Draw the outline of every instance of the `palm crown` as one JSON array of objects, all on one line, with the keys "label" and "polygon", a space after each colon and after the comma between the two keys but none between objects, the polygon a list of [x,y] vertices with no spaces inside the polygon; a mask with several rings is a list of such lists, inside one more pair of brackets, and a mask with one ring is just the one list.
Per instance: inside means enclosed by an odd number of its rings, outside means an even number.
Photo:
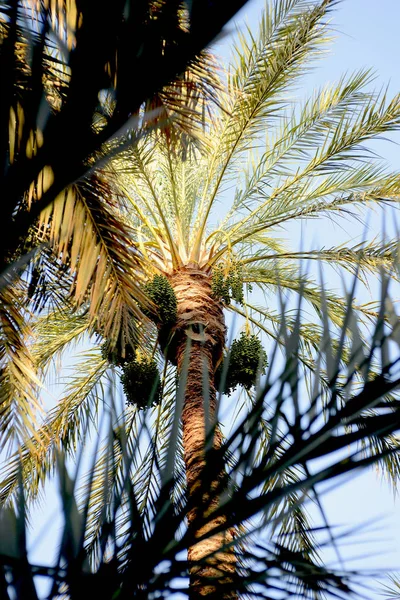
[{"label": "palm crown", "polygon": [[[319,314],[324,305],[334,325],[342,325],[347,300],[333,293],[324,293],[299,265],[300,261],[318,259],[362,275],[392,269],[396,246],[395,241],[299,251],[290,248],[276,236],[276,229],[291,220],[346,215],[356,208],[397,203],[400,197],[400,174],[388,172],[376,156],[364,152],[367,140],[398,128],[400,121],[400,95],[388,101],[384,95],[369,91],[370,72],[361,71],[341,79],[338,84],[325,87],[299,105],[288,100],[288,92],[326,42],[325,18],[333,2],[306,2],[302,0],[279,0],[268,5],[256,39],[249,31],[234,51],[234,61],[215,92],[217,102],[207,117],[200,151],[187,140],[183,148],[161,133],[148,134],[104,168],[93,181],[73,187],[41,215],[39,232],[70,271],[69,302],[80,305],[82,310],[69,314],[52,311],[35,321],[38,343],[32,350],[39,368],[86,331],[100,333],[114,346],[119,345],[123,356],[129,346],[150,357],[161,347],[164,357],[171,340],[165,337],[157,305],[146,294],[144,285],[161,273],[169,283],[177,300],[177,320],[169,329],[175,336],[172,354],[166,354],[182,373],[187,339],[191,340],[188,381],[183,403],[183,448],[189,492],[193,485],[189,465],[197,460],[204,440],[199,433],[198,447],[189,447],[197,426],[189,421],[196,412],[204,424],[202,373],[207,372],[211,411],[215,411],[215,372],[222,359],[226,331],[222,309],[244,316],[248,327],[278,340],[279,314],[253,300],[251,285],[266,294],[287,289],[299,293]],[[97,386],[110,366],[97,350],[91,352],[70,383],[69,391],[49,413],[33,439],[23,447],[22,458],[24,474],[36,483],[29,490],[34,493],[52,463],[55,438],[71,451],[101,399]],[[160,360],[164,368],[163,399],[151,424],[159,465],[165,461],[165,440],[171,430],[175,413],[173,368]],[[307,373],[315,371],[314,352],[323,339],[323,328],[312,322],[300,326],[301,349],[299,357]],[[12,495],[18,480],[16,459],[9,467],[2,487],[3,501]],[[96,225],[81,220],[80,201],[94,203],[103,216]],[[151,465],[145,461],[136,469],[142,486],[144,505],[150,493]],[[128,431],[133,432],[139,416],[138,406],[129,408]],[[371,304],[354,308],[365,320],[375,315]],[[226,209],[226,191],[233,181],[236,190]],[[392,459],[388,469],[397,478],[397,459]],[[330,374],[321,368],[321,382],[326,385]],[[223,438],[217,429],[216,444]],[[296,326],[287,315],[289,327]],[[97,229],[91,239],[90,228]],[[147,315],[157,323],[157,330]]]}]

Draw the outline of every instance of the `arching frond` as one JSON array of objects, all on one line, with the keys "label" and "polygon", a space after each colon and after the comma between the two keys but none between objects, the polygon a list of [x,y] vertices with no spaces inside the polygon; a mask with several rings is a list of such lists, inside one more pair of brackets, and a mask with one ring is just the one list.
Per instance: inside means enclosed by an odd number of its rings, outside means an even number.
[{"label": "arching frond", "polygon": [[19,449],[12,457],[3,468],[0,490],[0,500],[3,505],[10,502],[17,491],[21,474],[24,480],[29,482],[29,498],[36,498],[46,478],[53,473],[56,465],[55,454],[61,447],[69,454],[73,454],[79,442],[83,440],[89,424],[95,422],[98,411],[99,402],[103,399],[103,394],[98,387],[108,366],[107,362],[102,359],[100,353],[91,351],[81,356],[82,360],[74,369],[75,373],[68,383],[66,395],[58,401],[57,405],[49,411],[42,425],[36,429],[31,438],[24,441]]},{"label": "arching frond", "polygon": [[[342,79],[337,85],[322,89],[292,116],[284,116],[274,132],[274,137],[270,139],[271,133],[266,139],[266,149],[260,158],[256,156],[251,160],[245,176],[246,185],[236,193],[234,209],[247,208],[254,205],[255,210],[260,202],[271,200],[270,208],[295,201],[297,196],[290,198],[288,192],[302,189],[301,183],[308,177],[314,178],[311,188],[318,194],[344,192],[343,185],[364,186],[379,174],[379,157],[370,153],[362,144],[367,140],[398,126],[399,101],[397,97],[388,102],[385,95],[379,96],[365,89],[369,79],[369,72],[360,72],[347,79]],[[322,187],[317,178],[325,177]]]},{"label": "arching frond", "polygon": [[193,261],[198,259],[201,243],[209,214],[225,174],[238,154],[257,143],[258,136],[286,102],[282,100],[282,93],[303,73],[309,57],[318,52],[321,45],[326,42],[323,20],[333,3],[328,0],[315,4],[301,1],[281,2],[266,5],[266,10],[260,24],[259,35],[255,40],[249,30],[247,38],[242,39],[242,47],[236,49],[236,66],[228,76],[228,96],[221,103],[225,111],[219,120],[214,120],[212,124],[214,147],[210,155],[208,179],[205,186],[199,216],[198,233],[191,257]]},{"label": "arching frond", "polygon": [[74,186],[60,196],[40,217],[39,230],[42,236],[47,239],[74,275],[72,297],[78,306],[90,300],[88,318],[111,338],[116,339],[122,329],[129,339],[130,333],[129,320],[141,315],[136,302],[146,300],[137,283],[137,273],[139,264],[139,255],[133,243],[128,226],[121,222],[113,209],[110,189],[103,181],[94,186],[89,182],[84,186]]},{"label": "arching frond", "polygon": [[[326,307],[328,311],[329,317],[333,323],[339,327],[343,324],[344,317],[348,306],[348,300],[331,290],[327,293],[323,292],[323,288],[319,285],[311,278],[304,275],[299,268],[291,263],[282,266],[279,261],[269,267],[260,267],[256,264],[248,265],[244,277],[244,281],[259,286],[262,291],[276,292],[279,288],[286,291],[291,291],[301,295],[312,307],[319,314],[321,314],[323,302],[326,302]],[[364,317],[370,320],[378,316],[377,304],[371,303],[355,304],[356,310]],[[326,299],[324,299],[323,293],[326,293]]]},{"label": "arching frond", "polygon": [[268,264],[268,261],[285,260],[283,261],[296,260],[318,260],[335,263],[349,269],[351,273],[355,274],[356,266],[367,273],[375,272],[382,268],[392,268],[397,257],[398,245],[397,240],[391,240],[380,244],[374,241],[367,243],[361,242],[352,246],[348,246],[346,242],[336,247],[316,250],[292,252],[283,250],[277,252],[263,253],[262,249],[257,251],[252,255],[240,257],[242,264],[261,263]]},{"label": "arching frond", "polygon": [[21,306],[22,289],[15,287],[4,287],[0,293],[0,435],[0,449],[14,450],[17,444],[21,443],[27,435],[36,435],[36,429],[38,418],[41,413],[41,404],[38,399],[38,391],[41,386],[34,361],[27,343],[30,331],[25,322],[25,315]]},{"label": "arching frond", "polygon": [[87,332],[89,323],[88,315],[86,311],[72,312],[64,307],[64,311],[57,310],[51,313],[37,319],[33,325],[34,335],[37,341],[32,348],[33,355],[36,359],[36,366],[44,371],[48,365],[49,361],[57,359],[66,348],[71,349],[71,345],[78,343]]}]

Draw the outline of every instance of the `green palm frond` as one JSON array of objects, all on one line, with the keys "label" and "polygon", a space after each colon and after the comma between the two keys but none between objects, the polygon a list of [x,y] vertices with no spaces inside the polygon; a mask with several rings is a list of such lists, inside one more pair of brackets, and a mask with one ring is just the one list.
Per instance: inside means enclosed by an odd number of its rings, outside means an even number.
[{"label": "green palm frond", "polygon": [[[323,299],[322,286],[318,285],[313,279],[302,274],[298,266],[294,266],[293,263],[282,265],[278,261],[273,265],[266,267],[255,265],[251,265],[247,267],[244,277],[244,282],[257,285],[265,292],[277,291],[278,286],[287,291],[291,291],[302,295],[305,300],[310,304],[317,314],[321,314],[322,305]],[[326,303],[329,317],[334,324],[340,327],[343,323],[348,305],[347,299],[340,296],[331,290],[325,290],[326,294]],[[357,311],[364,319],[370,320],[378,316],[377,303],[372,302],[361,304],[354,304],[354,307]]]},{"label": "green palm frond", "polygon": [[36,360],[36,366],[42,370],[45,370],[50,360],[56,360],[66,348],[70,348],[73,343],[77,344],[88,331],[89,320],[86,310],[73,312],[64,305],[64,311],[56,310],[46,315],[40,317],[34,322],[34,327],[36,342],[32,348],[32,353]]},{"label": "green palm frond", "polygon": [[[289,188],[294,189],[304,178],[331,175],[331,185],[325,184],[326,189],[339,191],[343,191],[339,174],[351,172],[354,179],[349,178],[354,187],[358,180],[361,186],[373,175],[377,157],[369,156],[368,152],[361,144],[368,139],[381,134],[388,128],[396,127],[398,116],[398,97],[386,104],[386,98],[370,92],[364,87],[369,83],[370,75],[367,71],[356,73],[349,78],[340,80],[337,85],[321,89],[292,115],[284,115],[277,127],[272,139],[266,138],[266,149],[262,156],[251,160],[246,173],[246,186],[236,195],[235,208],[247,207],[261,198],[268,199],[271,194],[265,194],[264,190],[272,189],[272,199],[284,196]],[[273,185],[278,178],[282,178],[284,183],[274,190]],[[358,171],[352,173],[353,161],[358,161]],[[369,158],[374,158],[371,169],[367,169]]]},{"label": "green palm frond", "polygon": [[72,299],[78,306],[90,300],[89,320],[99,327],[109,337],[116,338],[121,329],[130,337],[129,320],[140,314],[136,300],[147,301],[137,284],[137,274],[139,263],[139,256],[132,244],[130,230],[117,217],[112,207],[109,187],[104,182],[98,181],[95,187],[91,181],[84,186],[72,187],[63,194],[40,215],[39,232],[51,245],[74,275],[72,295]]},{"label": "green palm frond", "polygon": [[266,10],[260,25],[258,38],[254,39],[249,30],[247,38],[242,39],[241,47],[236,49],[236,65],[228,75],[228,94],[226,100],[221,100],[221,104],[226,112],[219,121],[213,120],[212,127],[215,147],[211,154],[208,178],[206,182],[199,212],[199,231],[191,258],[198,261],[201,241],[209,214],[225,174],[238,154],[252,146],[258,134],[264,130],[266,124],[284,105],[281,94],[289,86],[303,73],[310,56],[318,52],[322,44],[326,43],[323,20],[334,3],[327,0],[316,4],[301,1],[279,2],[266,5]]},{"label": "green palm frond", "polygon": [[256,188],[267,176],[271,181],[274,177],[288,175],[292,170],[290,161],[304,161],[313,149],[315,144],[322,145],[326,135],[346,113],[351,114],[351,108],[358,110],[360,103],[370,102],[374,96],[364,88],[371,82],[372,76],[370,70],[361,70],[349,76],[344,76],[334,85],[327,85],[318,90],[295,111],[284,116],[281,123],[276,127],[276,132],[269,133],[266,138],[267,147],[251,177],[247,176],[248,181],[247,185],[241,193],[243,198],[249,199]]},{"label": "green palm frond", "polygon": [[42,385],[37,376],[37,370],[27,342],[29,337],[30,331],[25,322],[25,315],[21,305],[22,289],[17,286],[2,288],[0,298],[0,431],[1,435],[0,447],[3,451],[7,445],[12,451],[16,444],[20,444],[27,435],[35,435],[38,418],[42,411],[41,403],[38,399],[38,391]]},{"label": "green palm frond", "polygon": [[267,265],[270,260],[275,266],[277,260],[281,261],[302,260],[317,260],[329,263],[339,268],[343,268],[353,275],[358,274],[358,276],[364,275],[363,282],[367,284],[367,276],[373,274],[378,274],[382,268],[392,273],[392,277],[397,275],[393,271],[393,266],[397,260],[398,254],[398,240],[392,240],[392,241],[381,243],[373,241],[367,243],[361,242],[350,247],[345,243],[335,247],[327,248],[321,248],[317,250],[290,252],[283,251],[276,253],[263,254],[261,250],[247,257],[241,259],[242,264],[247,264],[258,263]]},{"label": "green palm frond", "polygon": [[95,422],[99,404],[105,395],[98,388],[108,365],[101,357],[100,352],[85,352],[81,357],[82,362],[74,367],[75,375],[68,381],[67,393],[47,415],[42,425],[37,428],[31,438],[27,440],[25,435],[25,441],[3,468],[0,492],[1,504],[8,504],[12,499],[18,488],[21,470],[23,479],[30,482],[29,493],[30,498],[34,499],[40,491],[41,487],[48,476],[53,473],[56,465],[55,454],[62,447],[67,454],[74,454],[78,445],[83,439],[89,424]]},{"label": "green palm frond", "polygon": [[[260,157],[251,157],[249,170],[244,174],[245,186],[236,191],[234,204],[225,221],[231,244],[238,244],[256,234],[294,218],[313,217],[330,212],[346,214],[347,205],[363,203],[398,202],[399,188],[397,175],[385,172],[379,159],[368,152],[364,145],[366,140],[398,128],[400,113],[399,96],[388,102],[385,95],[376,97],[366,92],[363,96],[360,91],[368,79],[366,74],[362,73],[328,91],[321,90],[316,100],[308,101],[294,123],[283,118],[283,124],[276,134],[276,141],[267,142],[267,151]],[[342,97],[344,101],[343,111],[338,111],[335,103]],[[232,215],[241,217],[229,224]],[[354,87],[356,91],[353,96],[347,92]]]},{"label": "green palm frond", "polygon": [[[237,245],[257,241],[259,234],[292,220],[327,216],[334,217],[352,217],[357,216],[357,209],[379,206],[392,205],[396,206],[399,201],[399,183],[397,175],[391,175],[381,181],[371,182],[371,188],[364,192],[353,191],[348,194],[340,194],[332,199],[314,201],[314,191],[309,189],[311,185],[309,181],[303,182],[297,190],[292,190],[297,199],[304,198],[304,203],[293,206],[292,200],[287,204],[287,198],[283,198],[283,203],[279,199],[276,203],[267,201],[264,212],[258,207],[236,224],[231,227],[226,233],[229,238],[231,247]],[[227,252],[228,246],[222,246],[216,255],[215,260]],[[331,193],[331,189],[325,187],[325,181],[323,187],[323,195]],[[307,202],[307,197],[311,197],[311,203]]]}]

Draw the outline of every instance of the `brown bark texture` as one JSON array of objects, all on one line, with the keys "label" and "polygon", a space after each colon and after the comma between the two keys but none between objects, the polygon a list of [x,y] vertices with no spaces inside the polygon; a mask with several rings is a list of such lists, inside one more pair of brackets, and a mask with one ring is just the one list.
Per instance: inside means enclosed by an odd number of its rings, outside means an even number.
[{"label": "brown bark texture", "polygon": [[[214,383],[215,369],[222,357],[226,331],[222,306],[220,302],[212,297],[210,275],[194,268],[177,271],[169,278],[176,294],[178,316],[175,334],[176,340],[176,358],[179,374],[184,364],[188,365],[186,372],[186,384],[182,414],[183,440],[189,507],[187,518],[189,531],[194,540],[202,536],[227,522],[225,516],[214,518],[209,516],[219,505],[219,494],[215,490],[221,491],[226,477],[224,469],[216,473],[210,481],[205,481],[204,471],[205,467],[206,417],[211,424],[215,424],[216,402],[216,391]],[[206,597],[210,598],[233,599],[238,597],[232,590],[232,583],[236,568],[236,559],[232,544],[235,533],[232,528],[225,530],[193,544],[188,550],[190,577],[190,588],[189,597],[194,600]],[[212,445],[216,449],[220,448],[222,443],[222,433],[216,426]]]}]

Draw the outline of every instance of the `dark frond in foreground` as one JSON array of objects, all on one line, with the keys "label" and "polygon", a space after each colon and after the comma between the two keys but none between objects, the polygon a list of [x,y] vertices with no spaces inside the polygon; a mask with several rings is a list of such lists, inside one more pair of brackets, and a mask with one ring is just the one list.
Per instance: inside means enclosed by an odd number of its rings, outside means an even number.
[{"label": "dark frond in foreground", "polygon": [[214,96],[215,81],[212,62],[205,49],[246,0],[232,0],[228,5],[220,0],[205,3],[194,0],[187,9],[178,1],[116,2],[106,7],[90,1],[6,0],[0,4],[0,77],[2,84],[0,107],[0,152],[1,174],[0,181],[3,197],[0,231],[0,272],[1,274],[40,213],[68,186],[82,177],[94,167],[106,144],[110,155],[117,150],[116,134],[124,133],[133,126],[136,132],[129,137],[130,143],[140,138],[144,131],[160,126],[168,131],[170,139],[197,137],[202,125],[207,104]]},{"label": "dark frond in foreground", "polygon": [[[348,598],[356,594],[362,573],[331,569],[317,558],[322,545],[338,543],[329,525],[314,531],[301,515],[311,497],[318,502],[321,486],[355,470],[383,460],[392,460],[399,452],[399,445],[383,443],[400,431],[399,401],[396,394],[400,383],[398,318],[394,319],[390,301],[385,293],[369,346],[357,346],[357,322],[353,317],[349,300],[347,324],[343,330],[342,347],[348,335],[353,341],[351,356],[344,364],[340,348],[334,352],[330,344],[328,330],[319,351],[319,361],[327,364],[330,383],[322,405],[317,372],[313,394],[306,396],[297,369],[300,336],[295,330],[287,340],[287,359],[278,379],[271,376],[276,354],[271,355],[271,365],[250,406],[242,415],[235,429],[219,448],[213,447],[214,427],[210,427],[207,457],[195,492],[189,499],[181,492],[181,468],[175,468],[180,443],[176,424],[179,417],[179,388],[167,445],[161,453],[152,440],[145,458],[138,459],[149,424],[143,419],[136,432],[126,417],[110,416],[108,444],[93,459],[93,468],[85,481],[83,498],[77,502],[77,480],[68,475],[62,452],[56,451],[65,526],[58,561],[51,566],[29,564],[26,548],[24,491],[19,491],[16,513],[9,509],[2,509],[0,520],[1,597],[7,600],[37,600],[33,578],[39,575],[46,577],[52,586],[48,598],[86,599],[89,593],[100,600],[134,598],[166,598],[179,591],[187,595],[188,564],[184,552],[195,543],[186,525],[186,516],[195,504],[202,528],[199,542],[233,528],[237,534],[232,542],[237,568],[228,575],[224,571],[227,547],[200,560],[213,565],[214,577],[206,582],[210,599],[239,595],[244,598]],[[146,485],[144,464],[153,454],[151,490]],[[390,320],[383,308],[391,306]],[[213,493],[220,498],[219,504],[213,503]],[[285,530],[288,521],[298,525]],[[218,475],[225,469],[224,482]]]}]

